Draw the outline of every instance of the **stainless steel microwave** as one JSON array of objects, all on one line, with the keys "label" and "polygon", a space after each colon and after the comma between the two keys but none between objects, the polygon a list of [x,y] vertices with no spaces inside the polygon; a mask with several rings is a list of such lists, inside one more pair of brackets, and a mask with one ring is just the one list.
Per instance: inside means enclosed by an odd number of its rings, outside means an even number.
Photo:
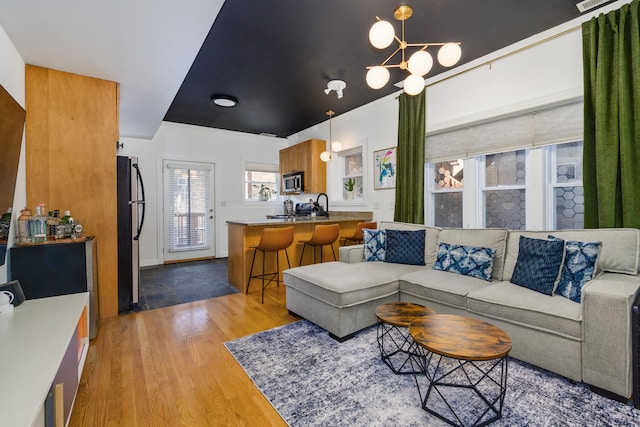
[{"label": "stainless steel microwave", "polygon": [[283,177],[283,193],[299,193],[304,191],[304,172],[292,172],[294,173],[284,174]]}]

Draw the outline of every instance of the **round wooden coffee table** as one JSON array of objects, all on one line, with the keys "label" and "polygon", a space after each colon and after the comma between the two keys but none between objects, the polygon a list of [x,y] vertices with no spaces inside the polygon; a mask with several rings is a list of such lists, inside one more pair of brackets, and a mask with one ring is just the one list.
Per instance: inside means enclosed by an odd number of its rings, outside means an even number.
[{"label": "round wooden coffee table", "polygon": [[396,374],[409,374],[414,373],[410,359],[414,351],[415,344],[409,333],[408,327],[413,320],[419,317],[435,314],[435,311],[430,308],[414,303],[404,302],[394,302],[380,305],[376,308],[375,313],[378,319],[377,340],[382,359],[387,366]]},{"label": "round wooden coffee table", "polygon": [[414,319],[408,328],[417,346],[416,351],[420,355],[415,359],[428,383],[428,387],[424,399],[420,393],[419,374],[415,375],[423,409],[452,425],[463,426],[471,425],[476,426],[485,425],[501,418],[507,382],[508,355],[512,347],[512,340],[502,329],[483,321],[459,315],[437,314]]}]

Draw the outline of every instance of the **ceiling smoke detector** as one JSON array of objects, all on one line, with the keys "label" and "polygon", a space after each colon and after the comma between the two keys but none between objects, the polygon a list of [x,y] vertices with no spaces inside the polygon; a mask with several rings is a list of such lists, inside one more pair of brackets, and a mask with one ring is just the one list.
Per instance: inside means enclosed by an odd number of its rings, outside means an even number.
[{"label": "ceiling smoke detector", "polygon": [[325,94],[329,94],[332,90],[336,92],[339,99],[343,97],[343,91],[346,87],[346,82],[345,82],[341,80],[332,80],[327,83],[327,89],[324,90]]}]

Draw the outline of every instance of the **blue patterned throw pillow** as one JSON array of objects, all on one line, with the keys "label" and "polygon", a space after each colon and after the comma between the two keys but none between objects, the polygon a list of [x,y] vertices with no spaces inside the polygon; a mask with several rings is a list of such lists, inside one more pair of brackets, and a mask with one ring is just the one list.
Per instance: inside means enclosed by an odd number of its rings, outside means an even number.
[{"label": "blue patterned throw pillow", "polygon": [[393,230],[387,229],[387,244],[384,262],[414,265],[425,265],[424,257],[425,239],[425,230],[417,230],[413,231],[405,230]]},{"label": "blue patterned throw pillow", "polygon": [[363,234],[364,250],[363,261],[385,261],[386,239],[386,234],[385,230],[380,230],[364,229],[362,230]]},{"label": "blue patterned throw pillow", "polygon": [[[567,240],[565,246],[565,256],[559,283],[554,293],[563,296],[573,301],[581,303],[581,291],[583,286],[592,279],[595,272],[595,266],[601,245],[601,242],[584,242]],[[550,235],[549,239],[558,239]]]},{"label": "blue patterned throw pillow", "polygon": [[564,240],[550,240],[536,239],[520,236],[519,243],[519,249],[516,264],[510,282],[530,289],[551,296],[553,292],[555,282],[558,276],[563,259],[564,247]]},{"label": "blue patterned throw pillow", "polygon": [[488,248],[458,245],[441,242],[438,247],[436,260],[434,264],[433,269],[474,277],[487,281],[491,281],[495,254],[495,249]]}]

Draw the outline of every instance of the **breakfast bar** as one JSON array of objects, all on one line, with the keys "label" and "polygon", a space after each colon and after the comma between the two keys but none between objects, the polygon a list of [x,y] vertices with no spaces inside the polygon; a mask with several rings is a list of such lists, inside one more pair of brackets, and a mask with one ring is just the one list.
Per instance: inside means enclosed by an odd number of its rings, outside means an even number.
[{"label": "breakfast bar", "polygon": [[[299,242],[310,238],[316,224],[327,224],[338,223],[340,227],[340,237],[334,245],[334,250],[337,256],[339,247],[344,237],[351,235],[355,230],[358,222],[371,221],[373,217],[373,212],[333,212],[327,217],[298,217],[267,219],[227,221],[228,227],[228,248],[229,252],[228,261],[228,282],[240,290],[244,291],[249,275],[253,253],[251,247],[258,244],[263,229],[269,227],[277,227],[294,226],[294,242],[288,249],[289,258],[291,263],[291,267],[297,266],[302,252],[302,246]],[[309,264],[313,262],[313,250],[307,250],[304,255],[303,264]],[[323,252],[323,260],[333,260],[330,247],[324,247]],[[270,268],[275,268],[275,257],[267,255],[266,261]],[[287,268],[285,257],[280,257],[281,270]],[[261,262],[260,251],[255,262]]]}]

